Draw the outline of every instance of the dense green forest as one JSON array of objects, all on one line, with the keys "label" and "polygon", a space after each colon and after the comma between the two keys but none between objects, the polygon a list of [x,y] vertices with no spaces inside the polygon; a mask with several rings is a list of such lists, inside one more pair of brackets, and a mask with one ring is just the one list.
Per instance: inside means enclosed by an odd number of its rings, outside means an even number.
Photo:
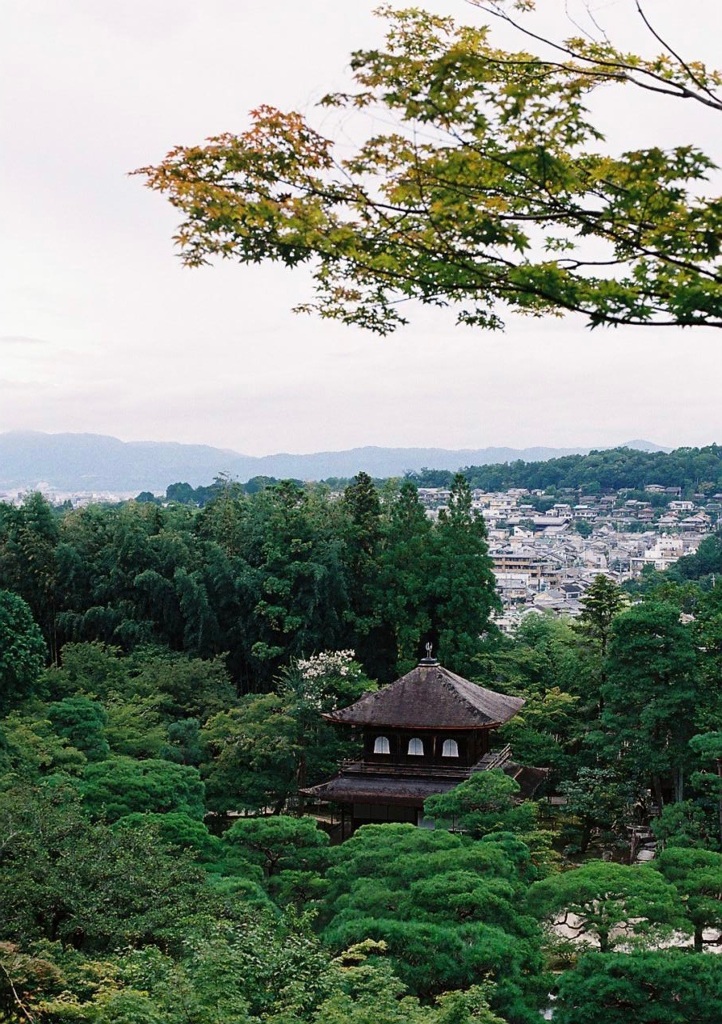
[{"label": "dense green forest", "polygon": [[[302,1024],[533,1024],[553,994],[556,1023],[577,1024],[625,1021],[716,1024],[722,1016],[722,958],[705,951],[722,926],[722,584],[709,577],[719,538],[669,573],[650,576],[633,600],[601,576],[588,592],[578,621],[529,615],[512,638],[499,634],[489,620],[496,605],[483,525],[471,510],[468,483],[456,478],[449,510],[432,525],[410,482],[380,490],[362,475],[340,496],[283,483],[248,494],[226,485],[204,508],[132,502],[116,508],[54,510],[37,494],[0,514],[0,1021],[57,1024]],[[337,846],[298,795],[357,751],[357,740],[321,717],[414,665],[428,640],[448,667],[527,702],[500,734],[520,762],[550,769],[535,800],[520,801],[517,783],[501,772],[485,772],[425,805],[435,830],[403,825],[368,825]],[[646,829],[659,845],[652,863],[632,864]],[[569,913],[570,930],[551,927]]]},{"label": "dense green forest", "polygon": [[22,506],[0,505],[0,585],[26,600],[48,646],[53,662],[66,642],[96,640],[130,651],[152,643],[207,660],[222,655],[240,690],[267,690],[279,669],[295,657],[321,650],[354,648],[373,677],[385,682],[414,664],[429,641],[441,659],[467,672],[477,656],[497,603],[483,520],[472,509],[469,487],[460,475],[455,481],[448,510],[432,525],[410,483],[381,496],[367,476],[360,474],[337,501],[326,489],[304,489],[289,481],[248,494],[229,483],[202,509],[180,504],[127,503],[115,508],[94,507],[54,511],[39,493],[29,496]]},{"label": "dense green forest", "polygon": [[[505,464],[467,467],[462,473],[472,487],[487,491],[500,491],[512,488],[540,489],[552,491],[566,489],[595,493],[625,489],[641,490],[648,484],[658,484],[667,487],[681,487],[684,493],[702,492],[709,495],[722,491],[722,447],[715,444],[700,448],[679,448],[670,453],[648,452],[627,448],[593,451],[587,455],[571,455],[540,462],[528,463],[520,460]],[[449,487],[454,474],[441,470],[426,469],[409,475],[409,479],[421,487]]]}]

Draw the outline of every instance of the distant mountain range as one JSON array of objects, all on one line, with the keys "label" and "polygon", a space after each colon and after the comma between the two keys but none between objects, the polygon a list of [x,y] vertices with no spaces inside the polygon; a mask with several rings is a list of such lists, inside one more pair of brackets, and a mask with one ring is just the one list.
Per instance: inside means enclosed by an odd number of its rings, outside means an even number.
[{"label": "distant mountain range", "polygon": [[[0,491],[26,490],[41,486],[68,492],[138,492],[147,490],[162,494],[170,483],[186,482],[195,487],[209,484],[222,472],[242,482],[256,476],[320,480],[332,477],[350,477],[362,470],[375,477],[401,476],[406,472],[427,468],[454,470],[467,466],[510,462],[515,460],[542,461],[566,455],[587,453],[592,449],[535,447],[524,449],[502,448],[464,449],[363,447],[342,451],[307,454],[279,454],[255,457],[209,446],[162,442],[123,442],[110,436],[91,434],[24,432],[0,433]],[[668,451],[649,442],[636,440],[625,443],[627,447],[648,451]]]}]

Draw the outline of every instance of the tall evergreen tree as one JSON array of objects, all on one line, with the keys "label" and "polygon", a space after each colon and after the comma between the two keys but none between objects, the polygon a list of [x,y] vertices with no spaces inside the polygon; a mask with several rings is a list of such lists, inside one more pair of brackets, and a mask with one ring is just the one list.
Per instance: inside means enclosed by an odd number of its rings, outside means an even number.
[{"label": "tall evergreen tree", "polygon": [[47,649],[40,630],[33,619],[29,606],[22,598],[11,592],[0,590],[0,713],[7,712],[14,703],[32,695],[44,664]]},{"label": "tall evergreen tree", "polygon": [[438,521],[431,535],[431,561],[427,579],[430,628],[426,637],[434,646],[439,658],[451,668],[463,674],[474,674],[482,636],[494,628],[492,622],[493,613],[501,610],[501,603],[496,591],[496,584],[488,551],[486,527],[481,513],[473,508],[471,490],[465,477],[459,473],[454,476],[447,510],[440,510]]},{"label": "tall evergreen tree", "polygon": [[606,680],[606,658],[613,620],[625,606],[625,598],[618,585],[607,577],[599,573],[580,601],[582,611],[574,624],[574,628],[588,649],[588,657],[585,661],[585,671],[580,681],[584,690],[585,704],[592,718],[597,719],[603,710],[602,690]]},{"label": "tall evergreen tree", "polygon": [[41,626],[53,663],[57,661],[59,650],[57,615],[59,608],[59,582],[57,552],[60,536],[58,521],[46,499],[39,493],[32,493],[18,509],[4,504],[0,510],[0,584],[18,593],[30,606],[34,619]]},{"label": "tall evergreen tree", "polygon": [[394,637],[394,651],[386,672],[379,677],[383,681],[388,681],[401,672],[410,670],[418,661],[423,649],[423,638],[427,636],[431,625],[425,599],[428,586],[431,524],[419,499],[416,485],[406,480],[390,503],[386,542],[382,563],[381,592],[380,597],[384,617]]},{"label": "tall evergreen tree", "polygon": [[344,527],[345,550],[344,555],[348,575],[349,611],[353,647],[369,674],[375,678],[388,679],[394,672],[396,656],[394,632],[383,612],[382,563],[384,544],[384,523],[380,498],[372,480],[368,474],[360,472],[345,490],[343,504],[347,517]]},{"label": "tall evergreen tree", "polygon": [[694,734],[697,705],[701,692],[696,650],[691,629],[680,621],[679,610],[672,605],[648,601],[638,604],[616,618],[613,624],[608,649],[606,681],[602,688],[604,707],[601,719],[604,732],[607,757],[619,760],[626,771],[643,789],[651,778],[656,799],[660,805],[671,794],[674,800],[682,800],[690,762],[689,741]]}]

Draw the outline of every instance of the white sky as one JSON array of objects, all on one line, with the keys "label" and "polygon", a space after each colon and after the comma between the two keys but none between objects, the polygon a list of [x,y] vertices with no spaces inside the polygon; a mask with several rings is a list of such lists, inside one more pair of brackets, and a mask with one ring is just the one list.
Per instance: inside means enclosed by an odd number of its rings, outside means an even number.
[{"label": "white sky", "polygon": [[[383,27],[367,0],[0,0],[2,91],[0,125],[2,229],[0,243],[0,431],[23,429],[108,433],[126,440],[168,440],[207,443],[253,454],[341,449],[358,445],[473,447],[492,445],[604,445],[642,437],[670,446],[721,441],[719,411],[722,334],[711,329],[586,331],[578,321],[510,319],[504,335],[455,327],[452,314],[414,309],[411,326],[388,339],[290,313],[291,306],[311,296],[306,274],[268,265],[251,269],[229,264],[193,271],[182,268],[170,241],[178,220],[168,203],[126,172],[159,159],[175,144],[192,144],[220,131],[243,131],[248,109],[263,103],[310,112],[323,131],[330,115],[312,108],[322,94],[345,85],[349,51],[380,42]],[[690,141],[722,148],[719,115],[610,92],[603,115],[623,146]],[[722,65],[720,0],[647,0],[648,11],[686,55]],[[636,43],[631,0],[589,0],[599,17]],[[482,16],[462,0],[428,0],[426,7],[477,24]],[[538,0],[546,12],[564,7],[563,0]]]}]

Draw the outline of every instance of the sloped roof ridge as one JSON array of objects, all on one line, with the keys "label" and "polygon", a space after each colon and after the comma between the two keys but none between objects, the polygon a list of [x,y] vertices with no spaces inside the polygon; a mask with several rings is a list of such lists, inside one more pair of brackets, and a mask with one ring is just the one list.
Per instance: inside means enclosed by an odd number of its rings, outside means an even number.
[{"label": "sloped roof ridge", "polygon": [[[513,713],[519,710],[525,702],[523,698],[506,695],[464,678],[448,669],[442,668],[443,673],[453,681],[455,690],[458,695],[478,708],[478,702],[480,697],[493,701],[498,701],[513,709]],[[479,708],[483,713],[487,714],[486,710]]]},{"label": "sloped roof ridge", "polygon": [[484,715],[486,721],[490,720],[488,715],[477,706],[477,702],[473,700],[473,694],[468,694],[464,691],[477,686],[439,665],[435,667],[441,678],[440,681],[450,693],[455,701],[460,704],[463,710],[468,713],[470,704],[472,712],[477,715]]},{"label": "sloped roof ridge", "polygon": [[[350,706],[327,715],[330,720],[355,724],[394,724],[424,727],[450,727],[471,728],[475,722],[480,727],[506,722],[525,704],[523,699],[504,695],[467,680],[438,664],[426,666],[422,664],[381,689],[366,693]],[[435,686],[440,688],[438,695],[430,692]]]}]

